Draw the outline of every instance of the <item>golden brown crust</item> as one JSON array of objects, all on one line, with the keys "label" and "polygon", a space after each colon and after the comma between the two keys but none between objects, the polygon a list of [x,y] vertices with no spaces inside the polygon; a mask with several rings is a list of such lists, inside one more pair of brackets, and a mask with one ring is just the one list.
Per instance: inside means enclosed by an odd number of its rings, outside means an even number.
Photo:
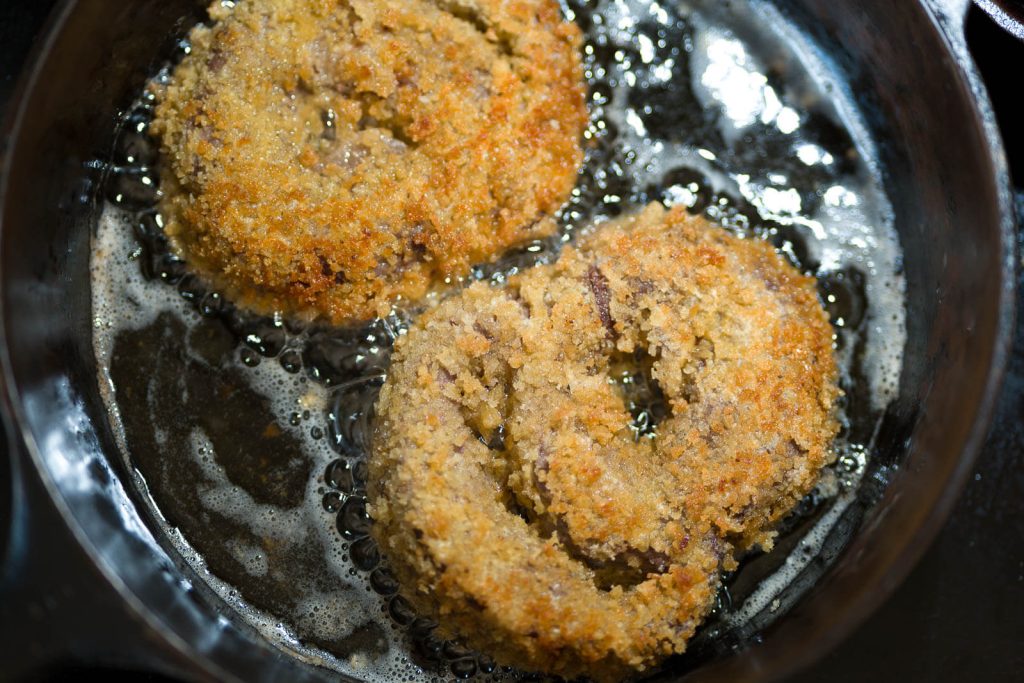
[{"label": "golden brown crust", "polygon": [[378,315],[397,299],[415,300],[446,278],[464,275],[472,264],[490,259],[511,245],[554,232],[551,215],[570,194],[581,161],[580,134],[586,121],[578,29],[563,20],[555,0],[246,0],[230,11],[217,2],[209,9],[216,24],[192,31],[192,48],[163,88],[152,129],[163,143],[165,210],[172,242],[203,275],[239,302],[264,312],[278,310],[339,323]]},{"label": "golden brown crust", "polygon": [[[798,273],[761,240],[743,240],[686,213],[654,205],[637,215],[600,228],[553,264],[526,272],[500,290],[478,283],[424,315],[398,344],[391,372],[381,394],[369,486],[374,533],[416,607],[437,616],[443,628],[508,664],[564,675],[610,680],[652,667],[667,656],[679,652],[712,605],[721,567],[735,567],[734,552],[754,544],[771,546],[771,526],[811,489],[832,453],[837,372],[832,350],[832,331],[810,279]],[[652,439],[635,439],[623,399],[609,379],[610,366],[622,355],[644,356],[671,409]],[[493,451],[485,445],[503,434],[505,442]]]}]

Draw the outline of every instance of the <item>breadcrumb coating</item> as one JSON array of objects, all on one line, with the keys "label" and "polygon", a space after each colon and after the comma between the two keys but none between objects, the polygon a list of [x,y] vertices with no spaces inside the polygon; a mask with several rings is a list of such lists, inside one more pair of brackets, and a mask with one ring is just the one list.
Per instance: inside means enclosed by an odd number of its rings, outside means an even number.
[{"label": "breadcrumb coating", "polygon": [[343,324],[385,313],[396,300],[413,300],[513,245],[555,232],[551,215],[570,196],[582,158],[581,133],[587,119],[578,27],[563,20],[556,0],[243,0],[231,9],[218,1],[209,8],[213,26],[199,26],[191,33],[191,49],[158,92],[159,102],[151,129],[161,142],[163,210],[172,244],[204,277],[238,303],[264,313],[278,312]]},{"label": "breadcrumb coating", "polygon": [[[834,458],[830,445],[836,434],[837,371],[832,348],[833,331],[817,297],[813,279],[800,274],[761,240],[739,238],[699,218],[654,204],[638,214],[604,225],[564,252],[556,263],[526,272],[499,289],[478,282],[422,316],[396,347],[393,365],[379,399],[368,489],[374,534],[414,606],[439,620],[442,630],[508,665],[565,676],[610,681],[653,668],[668,656],[680,652],[713,605],[722,570],[735,568],[735,553],[755,545],[771,547],[774,525],[816,484],[822,467]],[[638,358],[662,393],[669,411],[650,438],[636,438],[622,392],[609,375],[622,358]]]}]

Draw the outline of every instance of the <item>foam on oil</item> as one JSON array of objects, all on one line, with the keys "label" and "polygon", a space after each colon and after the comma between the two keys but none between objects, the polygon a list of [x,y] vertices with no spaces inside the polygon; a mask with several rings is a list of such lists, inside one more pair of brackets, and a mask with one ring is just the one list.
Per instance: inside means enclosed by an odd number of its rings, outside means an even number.
[{"label": "foam on oil", "polygon": [[[96,231],[92,261],[94,345],[110,419],[129,464],[133,464],[124,412],[149,410],[155,444],[162,449],[179,445],[201,479],[195,482],[199,506],[247,533],[224,535],[225,552],[254,582],[265,581],[288,569],[279,558],[311,551],[322,570],[318,576],[288,575],[299,598],[275,613],[219,577],[195,546],[197,530],[167,527],[167,536],[197,575],[265,637],[301,659],[367,680],[393,681],[479,674],[507,677],[486,660],[420,633],[364,540],[360,464],[367,448],[375,391],[386,372],[389,345],[408,322],[401,314],[361,330],[292,329],[280,318],[250,324],[224,313],[224,302],[193,280],[159,242],[160,219],[148,208],[156,198],[156,176],[128,166],[114,173],[115,187]],[[864,471],[874,423],[897,389],[905,337],[900,248],[873,151],[851,98],[834,79],[827,62],[767,3],[654,2],[649,0],[569,0],[565,13],[584,27],[592,114],[587,165],[561,218],[564,229],[560,237],[532,245],[473,274],[500,283],[518,270],[553,258],[572,234],[652,200],[684,205],[741,234],[772,240],[798,267],[818,277],[824,302],[833,317],[845,387],[867,386],[868,405],[846,407],[868,425],[852,443],[839,443],[842,466],[819,487],[826,506],[797,548],[739,605],[722,616],[722,623],[736,626],[779,607],[782,592],[813,558],[848,505]],[[269,504],[230,476],[214,438],[197,425],[179,434],[160,425],[154,379],[139,371],[143,404],[127,405],[111,371],[119,338],[160,324],[168,315],[190,331],[175,349],[185,361],[202,364],[209,354],[192,341],[192,333],[210,319],[226,321],[241,345],[229,364],[253,393],[265,399],[279,429],[300,446],[298,457],[309,471],[299,505]],[[344,641],[372,621],[371,643],[343,653],[312,644]],[[144,120],[128,118],[127,133],[145,133]],[[136,487],[145,494],[151,483],[135,468]],[[167,523],[153,497],[146,496],[156,516]]]}]

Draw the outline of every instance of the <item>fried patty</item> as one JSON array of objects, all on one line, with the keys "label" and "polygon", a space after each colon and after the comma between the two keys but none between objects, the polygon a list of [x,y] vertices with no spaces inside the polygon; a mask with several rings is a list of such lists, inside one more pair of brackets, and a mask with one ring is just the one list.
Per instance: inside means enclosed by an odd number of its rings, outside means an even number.
[{"label": "fried patty", "polygon": [[580,137],[587,118],[577,27],[563,20],[556,0],[242,0],[232,9],[217,1],[210,7],[213,27],[199,26],[191,33],[191,49],[158,91],[159,103],[151,129],[161,142],[163,210],[172,244],[204,277],[238,303],[257,310],[344,323],[383,314],[396,301],[419,299],[434,286],[466,274],[471,265],[493,258],[509,246],[554,232],[551,216],[571,193],[582,157]]},{"label": "fried patty", "polygon": [[[773,524],[816,484],[822,467],[834,458],[830,445],[838,430],[834,404],[839,393],[830,326],[811,279],[799,273],[762,240],[742,239],[685,212],[652,205],[639,214],[607,224],[565,251],[555,264],[527,271],[499,289],[478,282],[422,316],[397,346],[391,371],[379,398],[369,484],[373,532],[414,606],[439,620],[442,630],[510,665],[565,676],[612,680],[654,667],[667,656],[680,652],[713,604],[722,569],[735,568],[735,553],[755,545],[771,547]],[[612,378],[624,358],[638,365],[662,393],[668,413],[650,438],[637,438],[622,391]]]}]

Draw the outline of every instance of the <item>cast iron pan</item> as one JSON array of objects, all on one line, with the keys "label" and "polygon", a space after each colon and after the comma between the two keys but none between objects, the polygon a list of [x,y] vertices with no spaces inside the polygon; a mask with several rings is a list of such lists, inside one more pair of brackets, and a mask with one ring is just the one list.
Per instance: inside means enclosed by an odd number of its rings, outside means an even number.
[{"label": "cast iron pan", "polygon": [[1020,40],[1024,40],[1024,4],[1019,0],[976,0],[976,4],[984,11],[1002,28]]},{"label": "cast iron pan", "polygon": [[[72,662],[136,668],[196,680],[336,680],[338,676],[292,659],[239,622],[148,530],[113,440],[98,391],[92,347],[88,260],[103,168],[93,162],[109,157],[116,120],[187,28],[200,18],[204,3],[182,0],[69,0],[60,5],[23,81],[8,123],[0,201],[0,358],[3,368],[3,406],[12,488],[0,504],[11,510],[11,526],[1,534],[4,570],[0,610],[20,618],[25,627],[0,639],[6,675],[14,678],[38,671],[37,662]],[[905,256],[908,342],[898,398],[886,413],[872,456],[872,466],[896,468],[886,486],[866,489],[855,514],[843,519],[849,532],[836,562],[784,619],[689,671],[669,670],[661,678],[695,680],[775,680],[820,656],[859,623],[901,581],[943,522],[984,436],[1008,350],[1012,319],[1014,246],[1007,172],[993,116],[961,35],[966,0],[844,3],[805,0],[784,5],[786,13],[829,53],[858,99],[878,146]]]}]

